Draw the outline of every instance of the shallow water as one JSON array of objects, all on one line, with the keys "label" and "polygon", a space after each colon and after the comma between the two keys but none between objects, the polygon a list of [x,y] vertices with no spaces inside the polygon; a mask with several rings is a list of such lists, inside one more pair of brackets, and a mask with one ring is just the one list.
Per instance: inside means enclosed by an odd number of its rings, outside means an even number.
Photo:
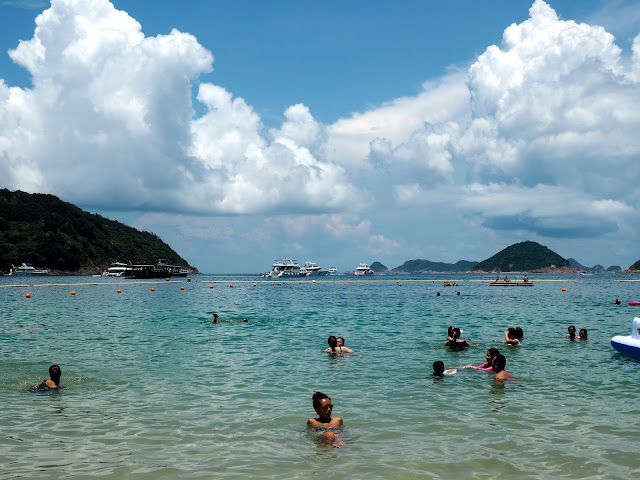
[{"label": "shallow water", "polygon": [[[197,276],[192,283],[136,283],[124,280],[83,277],[20,278],[19,284],[100,282],[105,284],[0,288],[0,479],[11,478],[249,478],[470,478],[631,478],[640,476],[639,385],[640,360],[618,354],[608,344],[612,335],[629,333],[633,316],[640,312],[626,303],[640,299],[639,283],[624,281],[638,277],[607,275],[534,275],[535,287],[492,288],[477,275],[455,275],[459,287],[442,287],[443,275],[373,277],[365,280],[341,276],[310,282],[271,285],[251,276]],[[344,417],[346,447],[331,449],[305,430],[306,419],[314,415],[310,396],[317,389],[331,396],[335,415]],[[430,377],[432,361],[442,359],[447,367],[483,363],[486,349],[495,346],[507,357],[507,369],[518,381],[496,386],[490,374],[468,369],[438,381]],[[28,389],[45,377],[52,362],[62,366],[64,391],[45,394],[32,394]],[[455,354],[443,347],[448,325],[458,325],[476,346]],[[335,358],[324,353],[327,336],[342,335],[357,354]],[[526,335],[522,346],[513,348],[494,343],[508,326],[522,326]],[[563,338],[570,323],[589,330],[588,342],[569,342]],[[248,317],[250,323],[211,324],[214,310],[224,319]],[[622,299],[622,306],[612,305],[614,297]],[[17,281],[4,277],[0,285]]]}]

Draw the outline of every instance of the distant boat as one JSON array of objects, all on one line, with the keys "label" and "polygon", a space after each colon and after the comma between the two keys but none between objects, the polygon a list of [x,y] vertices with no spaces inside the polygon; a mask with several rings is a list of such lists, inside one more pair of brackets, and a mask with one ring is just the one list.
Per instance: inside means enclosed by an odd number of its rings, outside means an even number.
[{"label": "distant boat", "polygon": [[22,266],[16,267],[13,265],[8,275],[12,276],[33,275],[47,275],[50,271],[47,269],[37,269],[33,267],[31,263],[22,263]]},{"label": "distant boat", "polygon": [[298,278],[307,276],[307,272],[302,272],[297,260],[293,260],[286,258],[279,260],[275,260],[271,271],[264,274],[260,277],[267,278]]},{"label": "distant boat", "polygon": [[337,267],[333,266],[329,268],[328,273],[330,275],[335,275],[339,274]]},{"label": "distant boat", "polygon": [[360,263],[356,269],[354,273],[355,276],[363,276],[374,275],[374,271],[365,263]]},{"label": "distant boat", "polygon": [[306,261],[303,267],[299,270],[307,276],[324,276],[328,274],[328,271],[325,271],[319,266],[315,263],[310,261]]},{"label": "distant boat", "polygon": [[104,270],[101,276],[106,277],[119,277],[124,275],[127,269],[128,264],[116,262],[111,265],[108,269]]}]

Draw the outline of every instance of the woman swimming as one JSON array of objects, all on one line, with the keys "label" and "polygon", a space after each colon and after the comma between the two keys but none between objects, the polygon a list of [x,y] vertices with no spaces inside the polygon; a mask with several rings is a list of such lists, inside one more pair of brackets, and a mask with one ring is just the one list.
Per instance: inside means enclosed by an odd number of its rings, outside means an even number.
[{"label": "woman swimming", "polygon": [[307,428],[314,429],[319,432],[323,432],[324,438],[331,443],[334,448],[340,448],[342,444],[341,440],[336,438],[336,431],[340,431],[343,425],[343,419],[340,417],[331,417],[333,406],[329,397],[321,392],[315,392],[312,397],[314,409],[318,415],[318,418],[309,418],[307,422]]},{"label": "woman swimming", "polygon": [[469,346],[468,341],[460,339],[461,331],[459,328],[455,327],[451,331],[451,337],[446,341],[445,346],[448,346],[451,350],[455,351],[459,351]]},{"label": "woman swimming", "polygon": [[579,337],[576,339],[581,340],[587,340],[588,338],[588,333],[586,328],[582,328],[579,332]]},{"label": "woman swimming", "polygon": [[576,328],[574,325],[570,325],[568,328],[568,334],[564,337],[567,339],[571,340],[575,340],[576,338]]},{"label": "woman swimming", "polygon": [[505,339],[504,341],[496,340],[494,338],[493,342],[495,342],[504,343],[509,345],[516,346],[520,344],[520,342],[517,337],[516,331],[512,326],[505,331]]},{"label": "woman swimming", "polygon": [[475,366],[468,365],[460,368],[472,368],[482,370],[489,372],[493,372],[492,362],[495,357],[500,354],[498,348],[489,348],[486,353],[486,362],[481,365]]},{"label": "woman swimming", "polygon": [[60,384],[61,370],[58,365],[51,365],[49,368],[50,379],[44,379],[41,383],[36,386],[32,388],[32,391],[47,391],[59,389],[64,387]]},{"label": "woman swimming", "polygon": [[337,337],[336,342],[337,340],[337,348],[340,354],[345,353],[353,353],[355,352],[351,349],[345,346],[345,341],[343,337]]}]

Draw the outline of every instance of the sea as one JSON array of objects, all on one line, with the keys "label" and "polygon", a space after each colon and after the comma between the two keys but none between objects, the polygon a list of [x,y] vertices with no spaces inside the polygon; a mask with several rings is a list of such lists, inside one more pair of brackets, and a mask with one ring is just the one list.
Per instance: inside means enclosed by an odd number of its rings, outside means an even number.
[{"label": "sea", "polygon": [[[336,276],[277,282],[254,275],[194,275],[189,279],[139,281],[97,277],[0,277],[0,479],[308,479],[627,479],[640,477],[640,359],[619,354],[610,345],[611,336],[630,334],[632,318],[640,315],[640,308],[627,305],[640,299],[640,276],[624,274],[531,274],[532,287],[490,287],[493,276],[477,274],[417,275]],[[311,401],[315,390],[330,396],[334,415],[343,417],[342,448],[333,448],[319,433],[306,431],[306,419],[316,416]],[[483,364],[487,348],[499,347],[515,380],[496,385],[491,373],[466,368],[438,380],[432,377],[432,362],[442,360],[447,368]],[[32,387],[47,377],[50,364],[61,365],[63,390],[44,393],[31,392]],[[460,327],[473,346],[459,353],[444,348],[448,325]],[[343,336],[354,354],[339,356],[325,354],[329,335]],[[525,337],[519,347],[496,343],[510,326],[523,328]],[[564,337],[570,324],[588,329],[588,341],[569,341]],[[211,323],[213,311],[224,321],[248,318],[248,322]]]}]

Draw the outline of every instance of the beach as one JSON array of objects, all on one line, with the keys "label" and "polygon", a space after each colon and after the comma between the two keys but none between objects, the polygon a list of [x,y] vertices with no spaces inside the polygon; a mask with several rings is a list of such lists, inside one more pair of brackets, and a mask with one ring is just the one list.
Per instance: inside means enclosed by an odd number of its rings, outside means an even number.
[{"label": "beach", "polygon": [[[632,320],[640,311],[626,303],[639,299],[637,276],[607,274],[582,277],[572,274],[534,274],[534,287],[496,288],[487,284],[495,275],[390,275],[359,279],[345,276],[312,281],[264,282],[255,275],[198,275],[190,282],[137,282],[86,277],[47,277],[45,282],[67,285],[33,286],[44,279],[19,279],[30,286],[0,288],[3,311],[0,322],[0,465],[0,478],[167,478],[371,478],[587,478],[628,479],[640,475],[637,458],[640,448],[637,401],[639,360],[616,353],[608,342],[613,335],[628,335]],[[314,414],[310,395],[319,390],[331,397],[334,415],[343,417],[345,446],[337,450],[322,444],[304,426]],[[431,378],[432,362],[441,359],[447,368],[482,363],[489,347],[498,347],[507,359],[506,369],[518,380],[499,385],[485,372],[464,369],[439,381]],[[50,364],[61,365],[63,390],[42,395],[28,389],[45,378]],[[475,346],[455,353],[443,347],[448,325],[459,326]],[[324,354],[328,335],[343,336],[356,354],[341,357]],[[509,326],[522,326],[526,338],[518,348],[495,343]],[[569,324],[590,331],[586,342],[569,342],[564,337]],[[223,319],[247,318],[250,322],[212,324],[213,311]],[[456,281],[458,287],[443,287],[443,280]],[[4,276],[0,286],[16,281]]]}]

